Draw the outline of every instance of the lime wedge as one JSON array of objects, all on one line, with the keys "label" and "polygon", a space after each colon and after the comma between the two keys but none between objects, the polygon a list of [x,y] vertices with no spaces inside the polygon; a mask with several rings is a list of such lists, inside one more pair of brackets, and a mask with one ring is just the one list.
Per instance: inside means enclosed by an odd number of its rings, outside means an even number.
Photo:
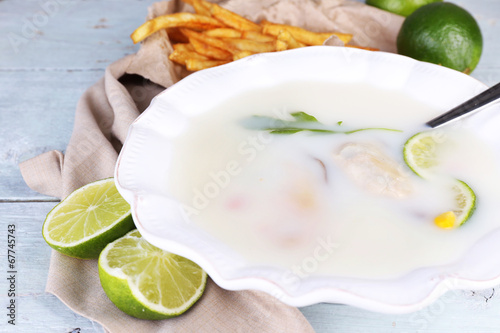
[{"label": "lime wedge", "polygon": [[405,162],[414,173],[421,177],[426,178],[428,170],[437,165],[437,152],[436,152],[438,144],[434,137],[433,132],[430,131],[426,132],[420,132],[408,139],[404,146],[403,153]]},{"label": "lime wedge", "polygon": [[103,288],[111,301],[124,312],[134,317],[142,319],[158,320],[172,317],[182,314],[192,306],[202,295],[207,281],[207,275],[198,265],[187,259],[160,249],[150,244],[142,238],[136,229],[121,238],[111,243],[102,251],[98,262],[100,279]]},{"label": "lime wedge", "polygon": [[455,226],[459,227],[465,223],[472,215],[475,210],[476,204],[476,196],[473,190],[464,182],[460,180],[456,180],[456,184],[452,188],[455,193],[455,199],[458,206],[452,211],[455,213],[456,219]]},{"label": "lime wedge", "polygon": [[45,220],[43,227],[43,237],[52,248],[68,256],[85,259],[97,258],[104,247],[110,242],[122,236],[135,227],[130,212],[130,206],[121,196],[117,190],[113,178],[109,178],[88,184],[76,190],[50,211]]}]

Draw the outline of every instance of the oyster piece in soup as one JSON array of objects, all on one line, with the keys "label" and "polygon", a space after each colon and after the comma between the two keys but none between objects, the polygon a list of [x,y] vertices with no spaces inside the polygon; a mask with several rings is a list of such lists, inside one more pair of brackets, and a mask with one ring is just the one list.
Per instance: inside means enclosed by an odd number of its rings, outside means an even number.
[{"label": "oyster piece in soup", "polygon": [[402,165],[386,154],[378,147],[372,144],[362,143],[346,143],[339,148],[333,155],[334,159],[345,173],[360,187],[365,189],[373,193],[396,198],[407,197],[412,191],[412,184],[408,174],[402,171]]}]

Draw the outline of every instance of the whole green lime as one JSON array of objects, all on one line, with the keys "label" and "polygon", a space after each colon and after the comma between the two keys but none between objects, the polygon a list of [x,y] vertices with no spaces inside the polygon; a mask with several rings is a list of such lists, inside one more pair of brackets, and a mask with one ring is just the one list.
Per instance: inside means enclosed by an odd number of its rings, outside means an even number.
[{"label": "whole green lime", "polygon": [[473,16],[466,10],[454,4],[446,2],[439,2],[425,5],[406,18],[399,32],[397,39],[397,47],[398,53],[419,60],[442,65],[465,73],[470,74],[478,64],[482,52],[483,40],[479,26]]},{"label": "whole green lime", "polygon": [[444,1],[442,0],[366,0],[366,4],[388,11],[399,15],[406,16],[410,15],[412,13],[417,9],[421,7],[430,3]]}]

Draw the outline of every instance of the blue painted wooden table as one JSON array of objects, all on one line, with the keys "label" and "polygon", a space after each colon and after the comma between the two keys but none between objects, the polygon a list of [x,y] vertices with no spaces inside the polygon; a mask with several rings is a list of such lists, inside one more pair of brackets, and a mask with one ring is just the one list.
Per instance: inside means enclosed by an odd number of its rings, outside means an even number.
[{"label": "blue painted wooden table", "polygon": [[[45,243],[41,234],[41,226],[46,214],[57,203],[57,199],[39,194],[26,188],[17,166],[19,162],[53,149],[64,150],[71,136],[75,106],[80,95],[103,75],[105,67],[113,61],[138,50],[127,37],[135,27],[142,23],[151,0],[98,1],[94,0],[42,0],[38,1],[2,0],[0,7],[0,247],[0,332],[105,332],[101,326],[74,313],[55,297],[44,292],[51,250]],[[318,332],[500,332],[500,292],[495,293],[495,288],[481,291],[450,291],[434,304],[418,312],[405,315],[391,315],[374,313],[343,305],[331,304],[319,304],[300,309]],[[500,82],[500,21],[500,0],[462,0],[454,2],[468,9],[480,23],[484,38],[484,55],[472,76],[489,85]],[[8,325],[8,312],[10,283],[8,279],[7,234],[9,225],[15,225],[17,238],[15,260],[17,273],[15,286],[16,326]]]}]

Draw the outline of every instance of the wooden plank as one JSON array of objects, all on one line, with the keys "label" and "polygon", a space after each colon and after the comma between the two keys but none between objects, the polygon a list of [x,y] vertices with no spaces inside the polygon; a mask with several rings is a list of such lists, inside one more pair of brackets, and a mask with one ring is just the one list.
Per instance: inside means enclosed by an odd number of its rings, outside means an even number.
[{"label": "wooden plank", "polygon": [[498,21],[500,17],[500,2],[496,0],[482,0],[480,1],[466,0],[456,1],[456,4],[468,10],[477,20],[483,36],[483,52],[479,64],[471,76],[473,76],[489,86],[493,85],[500,82],[500,63],[498,60],[498,54],[500,54],[500,44],[499,42],[500,28]]},{"label": "wooden plank", "polygon": [[2,50],[0,68],[32,69],[41,68],[70,68],[74,69],[95,68],[103,68],[113,61],[135,52],[139,48],[128,38],[135,28],[144,22],[147,12],[147,6],[155,1],[151,0],[141,1],[135,0],[113,1],[79,1],[57,0],[27,1],[6,0],[0,2],[0,29],[5,35],[0,38],[0,50]]},{"label": "wooden plank", "polygon": [[62,71],[47,70],[43,71],[6,71],[0,72],[0,124],[5,127],[0,139],[0,200],[40,200],[49,198],[30,190],[25,184],[18,169],[19,162],[53,149],[64,150],[69,140],[72,131],[75,108],[78,100],[83,92],[103,75],[104,70],[84,71],[60,70]]},{"label": "wooden plank", "polygon": [[483,291],[474,292],[468,291],[450,291],[428,307],[414,313],[399,315],[384,314],[367,311],[348,306],[335,304],[320,304],[302,308],[302,312],[310,322],[317,333],[327,332],[372,333],[399,332],[403,333],[412,332],[448,332],[461,333],[498,332],[500,327],[500,319],[498,315],[500,308],[500,297],[494,293],[493,288]]}]

